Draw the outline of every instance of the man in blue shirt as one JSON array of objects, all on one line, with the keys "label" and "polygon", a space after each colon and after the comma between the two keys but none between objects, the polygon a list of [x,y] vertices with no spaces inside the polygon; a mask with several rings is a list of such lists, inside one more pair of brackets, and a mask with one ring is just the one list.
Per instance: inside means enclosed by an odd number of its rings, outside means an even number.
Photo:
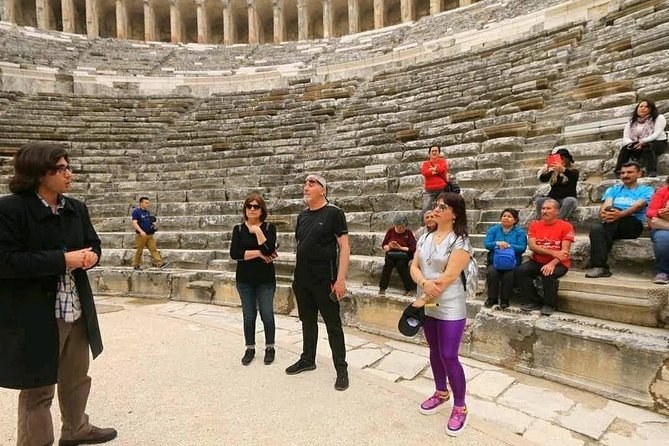
[{"label": "man in blue shirt", "polygon": [[607,263],[607,259],[615,239],[635,239],[639,237],[642,231],[645,220],[645,210],[654,192],[651,186],[637,184],[637,180],[641,175],[641,169],[639,164],[635,162],[626,162],[621,168],[620,177],[623,184],[609,187],[602,197],[603,202],[600,209],[601,222],[590,231],[590,259],[591,269],[586,273],[586,277],[593,278],[608,277],[612,275]]},{"label": "man in blue shirt", "polygon": [[167,266],[156,247],[156,242],[153,235],[156,231],[155,226],[155,217],[152,217],[148,209],[150,202],[148,197],[141,197],[139,200],[139,207],[135,208],[131,215],[132,221],[132,225],[136,233],[136,251],[132,263],[134,270],[141,270],[140,266],[143,249],[148,248],[152,258],[153,265],[160,268]]}]

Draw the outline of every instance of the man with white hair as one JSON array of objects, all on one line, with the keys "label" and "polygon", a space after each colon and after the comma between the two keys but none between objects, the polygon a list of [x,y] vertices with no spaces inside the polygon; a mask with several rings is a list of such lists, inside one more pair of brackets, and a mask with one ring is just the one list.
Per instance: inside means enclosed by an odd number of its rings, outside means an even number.
[{"label": "man with white hair", "polygon": [[308,208],[298,216],[295,233],[297,243],[296,254],[296,264],[293,285],[303,332],[303,351],[298,361],[286,369],[287,374],[292,375],[315,369],[316,351],[318,336],[318,313],[320,312],[327,329],[329,342],[337,375],[335,386],[335,390],[346,390],[349,385],[344,337],[341,318],[339,301],[344,298],[346,290],[346,276],[349,264],[350,250],[346,218],[342,210],[328,202],[326,195],[327,187],[326,180],[320,175],[312,174],[306,177],[303,189],[304,201]]}]

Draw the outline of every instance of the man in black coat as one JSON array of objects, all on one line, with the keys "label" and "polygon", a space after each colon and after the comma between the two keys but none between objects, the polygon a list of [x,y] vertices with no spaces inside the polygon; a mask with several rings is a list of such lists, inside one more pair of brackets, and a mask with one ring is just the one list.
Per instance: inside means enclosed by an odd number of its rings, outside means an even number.
[{"label": "man in black coat", "polygon": [[112,428],[99,428],[89,423],[85,410],[90,389],[89,364],[89,347],[95,359],[103,349],[92,292],[86,271],[98,264],[101,253],[100,241],[91,223],[87,208],[82,202],[62,195],[71,189],[73,177],[66,149],[50,143],[30,143],[20,149],[14,157],[14,174],[9,183],[11,195],[0,198],[0,387],[19,389],[17,445],[53,445],[54,435],[50,408],[57,382],[58,397],[63,423],[59,442],[60,446],[101,443],[114,439],[118,433]]}]

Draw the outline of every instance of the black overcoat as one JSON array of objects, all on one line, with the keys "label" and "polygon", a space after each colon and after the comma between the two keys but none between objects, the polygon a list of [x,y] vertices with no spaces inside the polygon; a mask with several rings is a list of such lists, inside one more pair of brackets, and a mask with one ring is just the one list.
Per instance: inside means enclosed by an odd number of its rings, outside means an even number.
[{"label": "black overcoat", "polygon": [[[101,258],[101,243],[92,225],[86,206],[80,201],[65,197],[65,206],[57,216],[42,203],[35,192],[23,194],[14,194],[0,198],[0,387],[20,389],[38,387],[56,383],[59,351],[58,331],[55,315],[55,302],[58,280],[66,271],[64,252],[90,247]],[[89,345],[94,359],[100,354],[103,348],[93,296],[86,272],[78,268],[73,274],[88,332]]]}]

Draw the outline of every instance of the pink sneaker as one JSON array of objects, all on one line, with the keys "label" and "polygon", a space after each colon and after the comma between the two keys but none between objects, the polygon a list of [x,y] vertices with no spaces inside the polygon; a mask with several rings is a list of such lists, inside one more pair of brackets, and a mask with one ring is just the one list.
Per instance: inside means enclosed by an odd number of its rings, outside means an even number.
[{"label": "pink sneaker", "polygon": [[448,435],[454,437],[460,435],[464,429],[467,423],[468,416],[468,412],[466,406],[462,407],[454,406],[447,425],[447,431]]},{"label": "pink sneaker", "polygon": [[444,403],[450,399],[450,395],[448,391],[444,392],[436,391],[433,395],[422,403],[419,408],[420,413],[427,415],[430,415],[436,413],[443,407]]}]

